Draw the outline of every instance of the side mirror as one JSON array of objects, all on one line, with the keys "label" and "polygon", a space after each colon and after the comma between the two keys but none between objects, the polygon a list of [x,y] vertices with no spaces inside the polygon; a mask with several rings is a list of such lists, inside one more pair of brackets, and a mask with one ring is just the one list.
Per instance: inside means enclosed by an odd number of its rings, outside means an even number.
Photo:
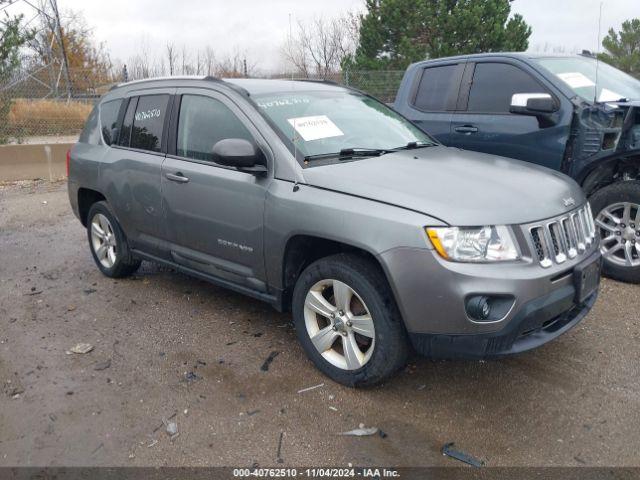
[{"label": "side mirror", "polygon": [[239,170],[259,174],[267,173],[266,160],[263,153],[256,144],[244,139],[234,138],[219,140],[212,148],[213,161],[221,165],[237,168]]},{"label": "side mirror", "polygon": [[555,101],[551,95],[547,93],[522,93],[518,94],[513,94],[510,107],[510,112],[516,114],[528,115],[536,117],[551,114],[557,111],[558,107]]}]

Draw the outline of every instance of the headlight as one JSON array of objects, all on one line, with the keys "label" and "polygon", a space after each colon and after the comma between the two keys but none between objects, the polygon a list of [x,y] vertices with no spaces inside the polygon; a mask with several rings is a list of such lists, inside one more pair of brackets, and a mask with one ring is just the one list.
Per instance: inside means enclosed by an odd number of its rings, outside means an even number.
[{"label": "headlight", "polygon": [[426,228],[427,233],[434,247],[441,257],[448,260],[460,262],[494,262],[516,260],[519,256],[512,233],[507,226],[484,226],[482,227],[448,227]]}]

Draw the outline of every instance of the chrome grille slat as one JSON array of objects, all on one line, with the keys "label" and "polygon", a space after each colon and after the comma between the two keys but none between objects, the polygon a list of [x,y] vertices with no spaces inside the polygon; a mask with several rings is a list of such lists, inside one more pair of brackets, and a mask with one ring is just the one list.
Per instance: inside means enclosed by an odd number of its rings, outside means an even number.
[{"label": "chrome grille slat", "polygon": [[541,266],[547,268],[554,264],[564,263],[568,259],[572,259],[588,250],[590,246],[594,243],[596,230],[590,206],[588,204],[570,213],[539,224],[529,225],[528,232],[534,247],[534,252]]}]

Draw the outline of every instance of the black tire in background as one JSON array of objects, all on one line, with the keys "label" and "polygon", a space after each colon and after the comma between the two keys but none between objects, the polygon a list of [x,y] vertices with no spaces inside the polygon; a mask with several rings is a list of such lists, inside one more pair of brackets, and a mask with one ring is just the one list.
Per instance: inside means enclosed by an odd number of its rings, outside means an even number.
[{"label": "black tire in background", "polygon": [[[636,206],[631,211],[632,217],[629,224],[624,224],[624,228],[620,228],[621,234],[614,233],[624,241],[625,235],[634,253],[634,262],[637,255],[638,265],[632,266],[625,266],[615,262],[604,255],[603,274],[615,280],[631,283],[640,283],[640,225],[638,225],[636,215],[640,216],[640,210],[636,210],[640,205],[640,181],[624,181],[611,184],[596,191],[589,199],[594,217],[597,220],[602,212],[617,204],[624,203],[629,203]],[[596,220],[596,228],[601,234],[605,232]],[[607,247],[610,243],[601,239],[603,249]]]},{"label": "black tire in background", "polygon": [[[372,386],[387,379],[405,365],[410,349],[405,329],[398,309],[385,276],[375,264],[364,258],[349,254],[337,254],[317,261],[308,266],[301,274],[296,283],[292,300],[292,306],[294,321],[298,338],[306,353],[320,371],[338,383],[353,387]],[[375,328],[375,344],[368,360],[360,369],[348,370],[337,367],[328,361],[321,355],[312,342],[306,326],[304,310],[307,294],[314,285],[326,279],[336,280],[349,286],[364,303],[369,311]]]},{"label": "black tire in background", "polygon": [[[130,251],[126,237],[119,224],[106,202],[102,201],[93,204],[88,212],[87,221],[87,230],[89,245],[94,261],[103,274],[112,278],[120,278],[129,276],[135,272],[141,265],[141,260],[133,256]],[[111,227],[112,232],[115,238],[115,251],[116,259],[112,266],[108,267],[102,264],[94,247],[92,236],[92,221],[99,215],[105,216]]]}]

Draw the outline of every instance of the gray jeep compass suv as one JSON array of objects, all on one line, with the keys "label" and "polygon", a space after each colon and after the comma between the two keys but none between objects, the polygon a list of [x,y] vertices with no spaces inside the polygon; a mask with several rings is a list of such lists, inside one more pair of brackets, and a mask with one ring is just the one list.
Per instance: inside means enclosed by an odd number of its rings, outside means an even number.
[{"label": "gray jeep compass suv", "polygon": [[578,184],[562,174],[524,162],[443,147],[387,106],[360,92],[328,83],[278,80],[220,80],[208,77],[160,79],[127,83],[114,88],[99,101],[69,157],[69,198],[74,211],[87,230],[90,248],[98,268],[107,276],[120,277],[133,273],[143,260],[150,260],[271,303],[280,310],[291,310],[300,342],[314,364],[335,381],[354,386],[371,385],[384,379],[404,365],[411,346],[430,357],[486,358],[521,352],[545,344],[580,322],[596,300],[601,260],[591,210]]}]

